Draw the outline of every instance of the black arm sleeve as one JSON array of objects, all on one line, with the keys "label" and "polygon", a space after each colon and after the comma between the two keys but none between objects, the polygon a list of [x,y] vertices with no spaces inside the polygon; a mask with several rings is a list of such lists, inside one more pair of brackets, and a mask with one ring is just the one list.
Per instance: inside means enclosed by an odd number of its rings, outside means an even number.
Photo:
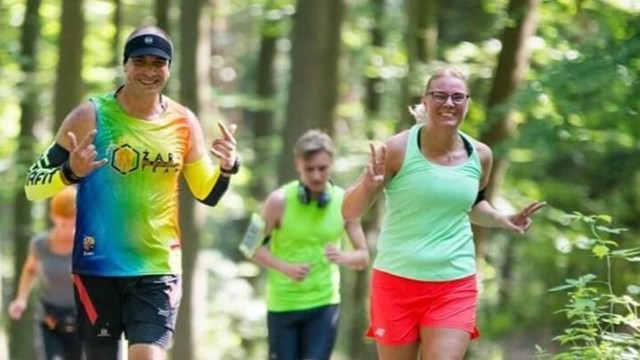
[{"label": "black arm sleeve", "polygon": [[45,150],[45,151],[32,165],[28,171],[25,187],[24,187],[26,195],[29,200],[40,200],[52,196],[62,189],[66,184],[63,182],[61,172],[61,165],[65,163],[69,157],[69,152],[57,143],[54,143]]},{"label": "black arm sleeve", "polygon": [[66,161],[69,159],[70,152],[57,143],[53,143],[39,158],[31,167],[29,171],[31,172],[32,169],[39,169],[46,168],[50,169],[59,167]]},{"label": "black arm sleeve", "polygon": [[216,182],[208,196],[201,200],[197,200],[202,203],[209,206],[215,206],[226,192],[229,186],[230,178],[220,175],[216,181]]}]

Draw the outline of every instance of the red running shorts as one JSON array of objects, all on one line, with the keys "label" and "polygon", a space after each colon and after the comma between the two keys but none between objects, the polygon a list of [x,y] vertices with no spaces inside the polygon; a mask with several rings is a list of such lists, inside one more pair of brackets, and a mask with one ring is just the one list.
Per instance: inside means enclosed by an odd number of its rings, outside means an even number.
[{"label": "red running shorts", "polygon": [[374,269],[372,274],[370,309],[371,323],[366,335],[385,345],[401,345],[410,344],[418,341],[421,327],[448,328],[458,329],[469,332],[472,340],[480,336],[476,326],[476,316],[478,293],[476,278],[475,274],[467,277],[450,281],[422,281],[404,278]]}]

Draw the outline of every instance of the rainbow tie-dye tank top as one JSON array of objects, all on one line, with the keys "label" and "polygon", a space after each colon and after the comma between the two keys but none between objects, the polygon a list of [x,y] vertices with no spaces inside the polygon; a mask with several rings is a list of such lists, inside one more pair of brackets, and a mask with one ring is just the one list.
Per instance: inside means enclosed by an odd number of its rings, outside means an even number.
[{"label": "rainbow tie-dye tank top", "polygon": [[97,133],[94,143],[98,154],[97,159],[108,158],[108,163],[88,175],[79,185],[77,197],[77,223],[73,256],[73,273],[86,275],[109,276],[132,276],[181,273],[181,257],[180,234],[178,223],[178,183],[185,156],[189,147],[190,135],[186,108],[168,99],[168,108],[160,119],[149,121],[131,117],[122,110],[113,93],[109,93],[91,100],[96,108],[96,125]]}]

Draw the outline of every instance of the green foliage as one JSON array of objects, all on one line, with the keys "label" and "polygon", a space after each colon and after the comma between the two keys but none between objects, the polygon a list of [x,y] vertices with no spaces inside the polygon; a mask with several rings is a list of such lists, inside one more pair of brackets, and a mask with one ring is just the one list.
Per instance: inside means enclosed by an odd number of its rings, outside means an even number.
[{"label": "green foliage", "polygon": [[633,237],[640,228],[637,219],[640,200],[640,172],[637,166],[637,140],[640,136],[640,126],[636,116],[640,111],[637,95],[640,90],[640,78],[637,71],[640,54],[640,36],[638,16],[603,1],[545,1],[540,9],[540,27],[532,55],[532,71],[528,74],[531,80],[522,90],[516,100],[518,109],[523,112],[526,120],[519,129],[517,144],[510,144],[510,150],[516,155],[523,155],[520,149],[529,151],[530,157],[517,156],[518,162],[527,166],[511,166],[509,177],[526,178],[538,184],[547,201],[563,211],[577,210],[587,213],[610,212],[624,226],[631,230],[623,236]]},{"label": "green foliage", "polygon": [[[500,197],[510,204],[522,204],[532,199],[545,199],[549,204],[523,240],[496,231],[487,243],[486,259],[479,259],[483,282],[479,312],[482,337],[473,345],[490,343],[494,353],[509,359],[509,343],[520,334],[529,341],[519,349],[532,349],[535,341],[550,351],[548,332],[559,333],[579,318],[579,311],[572,319],[548,316],[548,309],[564,309],[565,291],[547,292],[564,278],[575,280],[566,290],[578,293],[579,287],[601,289],[607,276],[601,265],[609,259],[627,259],[611,263],[608,271],[615,274],[612,291],[637,298],[640,285],[620,285],[637,283],[636,246],[640,246],[640,169],[637,165],[640,125],[638,121],[640,84],[640,17],[634,4],[622,9],[620,3],[633,4],[636,0],[540,0],[538,30],[528,42],[532,51],[531,66],[524,85],[508,104],[518,112],[515,138],[493,152],[506,154],[510,164]],[[290,77],[289,53],[291,44],[288,37],[295,14],[295,0],[238,0],[217,2],[210,13],[213,50],[210,67],[212,106],[220,112],[201,121],[209,127],[215,119],[239,123],[238,143],[246,164],[221,207],[207,213],[217,220],[207,233],[206,243],[229,256],[234,247],[244,212],[256,208],[261,200],[246,195],[249,182],[266,180],[268,176],[258,179],[251,157],[257,148],[251,141],[252,120],[247,112],[264,109],[274,110],[276,131],[268,140],[276,150],[281,148],[281,127]],[[334,169],[336,184],[347,185],[357,177],[368,158],[367,140],[378,142],[391,135],[406,108],[400,89],[407,70],[407,54],[404,46],[406,18],[404,0],[385,0],[383,12],[377,19],[371,0],[350,0],[342,30],[343,47],[336,142],[339,149]],[[440,61],[459,64],[468,73],[473,101],[462,130],[476,137],[489,122],[485,107],[501,45],[498,39],[506,21],[507,0],[438,1],[438,52]],[[19,41],[25,1],[0,0],[0,76],[0,179],[7,185],[0,193],[0,240],[3,266],[12,262],[9,227],[13,209],[9,206],[19,186],[6,179],[15,179],[14,155],[19,127],[21,93],[18,84],[25,79],[19,68]],[[243,353],[232,356],[225,351],[238,351],[249,342],[264,346],[264,320],[244,301],[225,299],[227,284],[214,287],[207,300],[214,317],[207,322],[206,344],[231,358],[261,358]],[[112,0],[87,0],[85,6],[87,23],[83,77],[86,96],[112,89],[123,69],[108,62],[122,50],[111,48],[113,4]],[[51,142],[52,104],[61,10],[60,1],[43,0],[37,78],[40,119],[36,132],[40,148]],[[275,70],[276,98],[266,101],[255,96],[256,63],[262,34],[277,38]],[[629,231],[623,232],[598,226],[607,218],[597,218],[594,230],[605,237],[600,242],[586,238],[581,232],[556,226],[555,220],[571,208],[587,213],[608,212]],[[153,22],[153,2],[122,1],[123,19],[122,37],[139,24]],[[381,96],[380,111],[369,115],[364,100],[365,79],[381,78],[374,91]],[[573,306],[592,311],[608,304],[605,296],[589,303],[597,295],[586,290]],[[172,2],[170,34],[180,50],[179,2]],[[412,82],[420,94],[429,66],[424,66]],[[170,91],[180,88],[177,57],[169,87]],[[372,28],[380,29],[384,40],[381,46],[372,46]],[[218,272],[231,266],[217,260],[210,263]],[[42,227],[43,207],[36,207],[37,227]],[[247,311],[231,314],[229,303]],[[242,334],[244,326],[260,334]],[[261,295],[254,294],[244,299],[260,300]],[[616,302],[616,314],[624,307]],[[345,313],[363,309],[344,308]],[[276,155],[266,166],[277,163]],[[5,271],[3,281],[12,277]],[[616,247],[618,242],[631,250]],[[499,335],[506,341],[495,342]],[[202,358],[216,358],[211,353]]]},{"label": "green foliage", "polygon": [[[570,220],[582,222],[588,228],[590,236],[581,248],[605,263],[606,267],[606,279],[600,280],[592,273],[582,275],[577,278],[565,280],[566,284],[552,288],[551,292],[566,292],[569,300],[564,307],[556,312],[564,315],[571,325],[552,340],[562,344],[563,350],[551,358],[555,360],[576,359],[637,359],[640,355],[640,319],[638,315],[640,304],[637,300],[640,288],[637,284],[626,287],[624,294],[614,292],[612,261],[617,259],[633,262],[639,261],[640,248],[614,250],[618,245],[617,241],[608,239],[608,236],[620,234],[627,229],[614,229],[600,223],[611,224],[611,217],[607,215],[597,215],[587,216],[577,212],[566,217]],[[538,347],[538,359],[551,357],[542,348]]]}]

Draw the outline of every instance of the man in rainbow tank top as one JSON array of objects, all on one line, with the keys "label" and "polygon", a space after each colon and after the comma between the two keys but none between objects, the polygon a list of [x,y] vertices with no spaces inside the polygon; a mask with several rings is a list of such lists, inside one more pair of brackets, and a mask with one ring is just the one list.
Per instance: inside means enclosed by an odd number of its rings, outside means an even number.
[{"label": "man in rainbow tank top", "polygon": [[[262,216],[265,221],[265,244],[255,252],[252,260],[268,269],[267,292],[267,320],[269,347],[269,359],[288,360],[329,360],[337,335],[340,275],[338,265],[360,270],[365,268],[370,260],[364,234],[359,220],[344,221],[340,212],[344,190],[330,182],[333,159],[333,143],[327,134],[316,130],[310,130],[299,138],[294,147],[295,165],[300,179],[288,183],[271,193],[265,201]],[[351,242],[353,251],[340,250],[340,240],[345,231]]]},{"label": "man in rainbow tank top", "polygon": [[181,296],[181,242],[178,221],[178,182],[180,175],[184,176],[191,192],[198,200],[210,206],[215,206],[228,188],[230,177],[238,171],[239,163],[236,155],[235,127],[218,123],[223,136],[213,141],[210,151],[219,161],[219,166],[214,166],[208,154],[201,125],[196,117],[190,110],[162,94],[169,77],[173,46],[169,36],[158,27],[143,27],[133,31],[126,41],[123,60],[126,83],[115,91],[96,97],[74,109],[64,120],[55,137],[55,141],[30,168],[25,191],[29,200],[39,200],[52,196],[71,183],[77,183],[77,220],[72,262],[73,281],[78,311],[79,333],[88,359],[118,359],[118,341],[123,331],[129,342],[128,359],[165,359],[167,347],[172,337]]}]

